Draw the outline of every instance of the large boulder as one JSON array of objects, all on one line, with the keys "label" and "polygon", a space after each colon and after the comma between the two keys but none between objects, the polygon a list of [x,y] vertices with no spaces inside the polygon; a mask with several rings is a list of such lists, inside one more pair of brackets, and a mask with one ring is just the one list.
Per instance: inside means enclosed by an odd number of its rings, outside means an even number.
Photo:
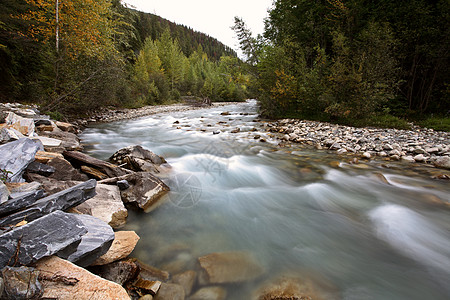
[{"label": "large boulder", "polygon": [[233,252],[229,252],[213,253],[199,258],[198,260],[202,269],[203,273],[201,274],[200,281],[203,284],[213,284],[234,283],[247,281],[255,279],[264,274],[264,269],[255,259],[250,253],[241,251],[235,251]]},{"label": "large boulder", "polygon": [[168,186],[158,178],[147,172],[139,172],[120,177],[103,180],[98,183],[113,184],[117,184],[118,181],[126,180],[131,186],[127,189],[121,191],[122,200],[126,203],[131,203],[136,205],[141,209],[149,211],[157,207],[160,203],[160,197],[170,190]]},{"label": "large boulder", "polygon": [[128,214],[128,212],[123,203],[121,197],[120,191],[118,187],[113,185],[97,184],[96,191],[97,195],[78,206],[74,208],[82,213],[91,215],[100,219],[107,223],[113,228],[117,228],[125,224]]},{"label": "large boulder", "polygon": [[0,161],[0,169],[9,172],[6,181],[9,182],[22,182],[24,181],[22,177],[24,171],[30,163],[34,161],[35,154],[40,150],[44,150],[42,144],[38,141],[26,138],[15,141],[0,146],[0,157],[2,158]]},{"label": "large boulder", "polygon": [[97,183],[94,179],[81,183],[75,186],[57,193],[38,200],[31,206],[28,208],[10,215],[4,218],[0,219],[0,227],[14,226],[20,222],[23,221],[29,222],[58,210],[65,210],[78,205],[91,198],[96,195],[95,188]]},{"label": "large boulder", "polygon": [[163,157],[157,155],[151,151],[146,149],[139,145],[136,145],[123,148],[119,150],[110,157],[110,161],[114,163],[120,165],[124,165],[128,169],[138,172],[148,172],[159,173],[160,171],[159,166],[164,163],[167,163]]},{"label": "large boulder", "polygon": [[114,237],[114,231],[108,224],[97,218],[87,215],[74,215],[83,225],[87,229],[87,233],[81,237],[81,241],[75,252],[71,251],[67,252],[63,250],[57,253],[58,256],[85,268],[90,265],[98,258],[107,252],[113,243]]},{"label": "large boulder", "polygon": [[134,231],[119,231],[115,233],[114,241],[108,251],[93,262],[92,265],[103,265],[111,263],[122,259],[127,257],[134,249],[136,245],[140,238]]},{"label": "large boulder", "polygon": [[[18,268],[14,267],[6,267],[0,272],[4,280],[4,295],[0,299],[39,299],[43,292],[43,288],[38,279],[39,274],[40,273],[33,268],[23,266]],[[1,290],[0,295],[1,297]]]},{"label": "large boulder", "polygon": [[36,269],[41,273],[40,279],[44,289],[43,298],[50,299],[68,300],[77,299],[98,299],[125,300],[130,298],[124,288],[118,284],[104,279],[68,261],[57,257],[54,256],[40,260],[36,265]]},{"label": "large boulder", "polygon": [[52,255],[64,249],[68,252],[75,252],[81,240],[81,238],[87,231],[77,217],[72,214],[68,214],[60,211],[57,211],[46,216],[40,218],[23,226],[17,227],[10,231],[0,235],[0,269],[8,265],[14,265],[19,264],[24,265],[28,265],[44,257]]}]

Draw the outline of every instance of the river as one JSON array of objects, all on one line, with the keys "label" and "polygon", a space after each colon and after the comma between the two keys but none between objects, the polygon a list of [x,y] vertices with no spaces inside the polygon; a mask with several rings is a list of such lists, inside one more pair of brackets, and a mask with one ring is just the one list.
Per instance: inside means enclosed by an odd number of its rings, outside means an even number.
[{"label": "river", "polygon": [[308,278],[329,289],[329,299],[450,299],[450,231],[449,204],[450,186],[447,181],[433,180],[427,173],[409,169],[402,163],[388,168],[378,160],[351,165],[348,158],[339,158],[336,154],[318,150],[292,147],[282,148],[276,146],[278,142],[262,129],[264,122],[258,120],[255,100],[242,104],[166,114],[159,114],[135,120],[95,125],[85,130],[81,136],[89,155],[105,160],[121,147],[138,144],[164,157],[171,166],[161,175],[172,190],[165,198],[165,203],[150,213],[129,212],[128,224],[123,230],[135,230],[141,239],[132,255],[151,265],[176,273],[195,268],[198,257],[215,252],[242,250],[251,252],[266,270],[264,278],[240,284],[227,285],[229,299],[250,299],[254,289],[263,281],[282,274],[296,274],[303,278]]}]

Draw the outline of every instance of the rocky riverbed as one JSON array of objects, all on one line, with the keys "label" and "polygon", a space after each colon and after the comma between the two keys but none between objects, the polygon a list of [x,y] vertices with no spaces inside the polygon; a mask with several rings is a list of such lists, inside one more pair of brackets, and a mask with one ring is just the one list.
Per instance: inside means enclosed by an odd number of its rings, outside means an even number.
[{"label": "rocky riverbed", "polygon": [[325,149],[332,150],[341,155],[349,154],[356,155],[364,159],[381,158],[386,158],[398,161],[428,163],[440,168],[450,169],[450,132],[440,132],[430,129],[415,127],[409,130],[367,128],[358,128],[311,121],[304,121],[293,119],[284,119],[274,122],[269,122],[265,124],[266,130],[276,134],[277,138],[284,142],[301,144],[321,150]]}]

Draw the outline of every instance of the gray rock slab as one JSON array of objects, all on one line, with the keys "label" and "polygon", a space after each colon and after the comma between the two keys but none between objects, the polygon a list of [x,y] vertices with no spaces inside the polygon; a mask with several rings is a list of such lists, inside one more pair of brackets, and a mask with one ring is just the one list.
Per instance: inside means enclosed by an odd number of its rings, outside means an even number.
[{"label": "gray rock slab", "polygon": [[8,189],[4,183],[0,181],[0,205],[7,201],[9,198],[10,193]]},{"label": "gray rock slab", "polygon": [[37,190],[39,191],[34,191],[14,194],[9,200],[1,204],[0,205],[0,217],[3,217],[33,205],[39,199],[45,196],[44,190]]},{"label": "gray rock slab", "polygon": [[26,138],[15,141],[0,146],[0,157],[2,158],[0,161],[0,169],[2,169],[11,172],[7,179],[7,182],[23,182],[22,174],[29,164],[34,161],[34,158],[37,151],[44,149],[41,142]]},{"label": "gray rock slab", "polygon": [[66,252],[75,251],[83,235],[87,233],[83,223],[73,215],[59,211],[55,212],[40,218],[23,226],[14,228],[12,231],[0,235],[0,268],[10,265],[29,265],[44,257],[50,256],[64,249]]},{"label": "gray rock slab", "polygon": [[55,172],[55,168],[51,166],[34,161],[35,162],[30,163],[25,171],[35,173],[45,176],[49,176]]},{"label": "gray rock slab", "polygon": [[87,230],[86,234],[82,236],[80,244],[78,246],[76,251],[67,253],[68,252],[64,250],[56,254],[59,255],[58,256],[82,267],[86,267],[92,264],[97,258],[106,253],[111,246],[115,236],[113,229],[105,222],[99,219],[89,215],[78,215],[74,214],[73,217],[79,220]]},{"label": "gray rock slab", "polygon": [[96,195],[95,189],[97,182],[92,179],[62,191],[38,200],[33,205],[26,209],[8,216],[0,219],[0,227],[13,226],[24,220],[28,222],[32,221],[52,212],[59,210],[64,210],[76,206],[93,197]]}]

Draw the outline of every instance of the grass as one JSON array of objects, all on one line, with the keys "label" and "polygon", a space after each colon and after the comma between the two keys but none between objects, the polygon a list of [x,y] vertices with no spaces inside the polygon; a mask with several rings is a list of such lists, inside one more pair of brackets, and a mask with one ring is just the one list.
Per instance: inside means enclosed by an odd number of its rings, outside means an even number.
[{"label": "grass", "polygon": [[439,131],[443,131],[450,132],[450,118],[440,117],[431,117],[417,122],[416,123],[416,124],[422,127],[424,127],[432,129]]}]

